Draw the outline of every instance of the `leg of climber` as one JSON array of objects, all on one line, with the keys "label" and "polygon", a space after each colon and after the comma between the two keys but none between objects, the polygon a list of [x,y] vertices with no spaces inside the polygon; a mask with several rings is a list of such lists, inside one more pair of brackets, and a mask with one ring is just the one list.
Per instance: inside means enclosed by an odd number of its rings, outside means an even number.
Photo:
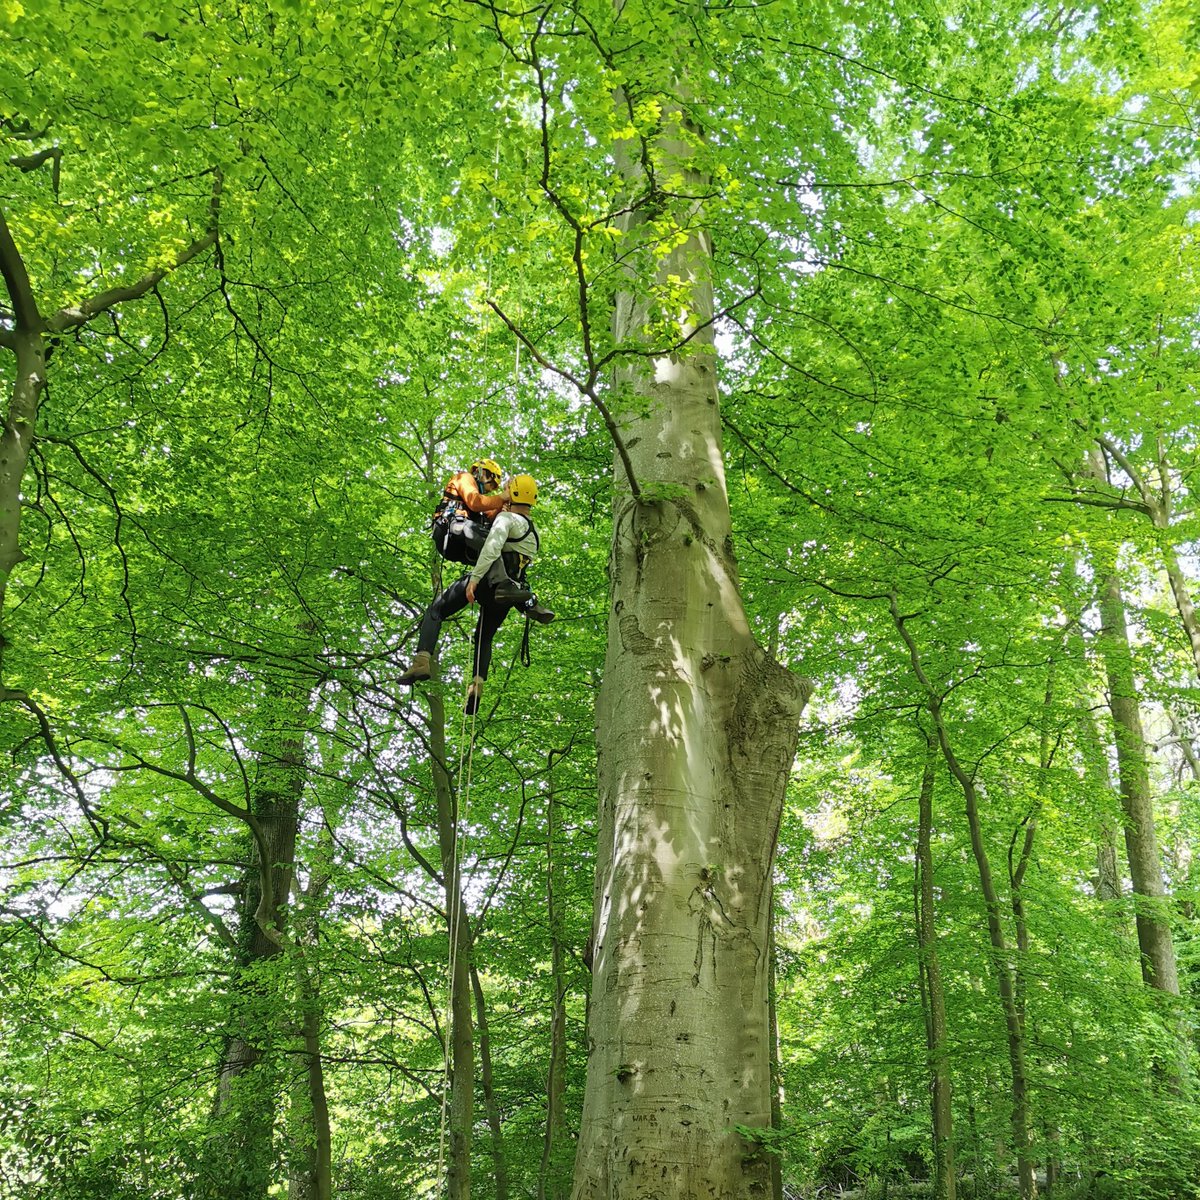
[{"label": "leg of climber", "polygon": [[493,562],[481,581],[491,585],[496,600],[517,603],[530,600],[533,596],[532,591],[522,584],[515,581],[509,576],[502,555]]},{"label": "leg of climber", "polygon": [[410,685],[429,678],[431,673],[431,657],[436,648],[442,622],[467,606],[466,591],[467,580],[464,576],[442,592],[427,609],[420,625],[417,650],[412,663],[397,681],[402,685]]},{"label": "leg of climber", "polygon": [[484,579],[476,592],[480,607],[474,638],[474,675],[470,686],[464,711],[468,715],[473,715],[478,711],[491,660],[493,640],[497,631],[513,607],[510,603],[496,600],[491,585]]},{"label": "leg of climber", "polygon": [[554,611],[547,608],[540,603],[535,595],[531,595],[530,599],[518,606],[517,610],[519,614],[526,616],[530,619],[543,624],[553,621],[556,615]]}]

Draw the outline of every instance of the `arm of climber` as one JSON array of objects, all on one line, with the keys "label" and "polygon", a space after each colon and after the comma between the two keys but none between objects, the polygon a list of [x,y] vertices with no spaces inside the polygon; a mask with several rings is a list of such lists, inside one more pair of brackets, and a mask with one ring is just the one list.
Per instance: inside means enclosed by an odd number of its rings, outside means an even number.
[{"label": "arm of climber", "polygon": [[462,472],[455,479],[457,493],[468,510],[472,512],[492,516],[502,511],[507,501],[507,496],[503,491],[486,496],[479,488],[473,476],[468,472]]},{"label": "arm of climber", "polygon": [[515,519],[514,514],[505,512],[497,516],[493,522],[486,541],[471,572],[470,582],[476,586],[502,552],[511,531],[512,524]]}]

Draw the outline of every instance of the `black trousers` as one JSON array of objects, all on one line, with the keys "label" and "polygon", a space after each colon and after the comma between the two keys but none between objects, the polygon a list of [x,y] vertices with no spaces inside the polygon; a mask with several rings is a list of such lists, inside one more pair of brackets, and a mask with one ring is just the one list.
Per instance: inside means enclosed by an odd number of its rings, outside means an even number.
[{"label": "black trousers", "polygon": [[[516,605],[511,602],[496,602],[494,595],[494,586],[482,579],[477,586],[476,594],[479,610],[474,637],[474,675],[486,680],[491,659],[494,636],[509,613]],[[443,591],[426,610],[419,629],[417,650],[432,653],[436,648],[442,622],[467,607],[466,588],[470,576],[464,576]]]}]

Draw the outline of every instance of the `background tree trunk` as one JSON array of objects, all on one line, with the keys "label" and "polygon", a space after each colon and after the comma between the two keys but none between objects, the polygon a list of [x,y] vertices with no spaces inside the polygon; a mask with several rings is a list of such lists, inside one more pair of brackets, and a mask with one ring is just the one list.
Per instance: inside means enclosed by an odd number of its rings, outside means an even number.
[{"label": "background tree trunk", "polygon": [[893,595],[891,601],[892,618],[908,650],[914,673],[926,692],[929,710],[943,757],[963,793],[971,845],[979,877],[998,992],[1005,1024],[1010,1073],[1011,1121],[1020,1190],[1023,1200],[1032,1200],[1037,1194],[1035,1166],[1031,1153],[1031,1129],[1025,1031],[1015,979],[1015,970],[1005,932],[1000,899],[995,884],[979,812],[979,798],[973,774],[966,770],[954,750],[942,713],[941,698],[925,671],[914,639]]},{"label": "background tree trunk", "polygon": [[261,834],[252,840],[250,859],[244,875],[244,894],[239,935],[240,948],[234,985],[232,1032],[228,1037],[221,1064],[213,1112],[213,1157],[206,1182],[210,1195],[227,1200],[262,1200],[271,1184],[275,1164],[274,1129],[283,1082],[274,1044],[282,1033],[280,996],[285,982],[276,962],[284,948],[301,799],[308,774],[303,735],[309,721],[307,691],[299,687],[287,692],[277,688],[267,702],[276,706],[268,741],[259,755],[251,796],[251,809]]},{"label": "background tree trunk", "polygon": [[495,1096],[492,1071],[490,1031],[487,1019],[486,999],[477,969],[472,961],[470,968],[471,983],[475,1006],[476,1025],[478,1030],[480,1061],[480,1079],[491,1139],[495,1200],[508,1200],[507,1167],[500,1110]]},{"label": "background tree trunk", "polygon": [[550,1049],[546,1088],[546,1120],[538,1182],[538,1200],[563,1200],[569,1190],[569,1181],[562,1160],[566,1132],[565,1097],[567,1063],[566,1044],[566,977],[561,912],[555,878],[557,863],[555,845],[558,821],[558,807],[554,781],[555,751],[548,756],[547,834],[546,839],[546,887],[547,919],[551,941],[551,981],[553,1001],[550,1031]]},{"label": "background tree trunk", "polygon": [[936,942],[932,854],[931,845],[936,743],[930,741],[919,796],[918,840],[916,859],[917,927],[919,974],[925,1018],[927,1054],[930,1078],[932,1132],[934,1155],[934,1195],[937,1200],[955,1200],[956,1188],[951,1081],[949,1067],[945,1002]]},{"label": "background tree trunk", "polygon": [[448,1121],[449,1154],[446,1164],[447,1194],[450,1200],[469,1200],[471,1185],[471,1158],[474,1076],[474,1036],[471,1007],[470,938],[461,889],[458,830],[458,800],[446,767],[445,712],[440,690],[433,685],[425,690],[429,705],[431,761],[437,806],[438,831],[450,952],[449,993],[449,1077],[446,1085],[450,1090]]},{"label": "background tree trunk", "polygon": [[321,1047],[322,1004],[319,971],[309,958],[316,955],[320,929],[320,911],[330,878],[329,863],[332,849],[328,826],[323,826],[320,859],[314,864],[304,894],[302,926],[296,939],[296,986],[300,1016],[303,1072],[296,1075],[292,1091],[292,1119],[289,1134],[289,1200],[330,1200],[332,1193],[332,1134]]},{"label": "background tree trunk", "polygon": [[1098,640],[1108,681],[1109,703],[1114,725],[1120,793],[1125,817],[1125,838],[1132,887],[1137,903],[1135,916],[1144,982],[1149,986],[1178,997],[1179,987],[1172,936],[1165,912],[1166,902],[1161,860],[1155,829],[1146,745],[1134,678],[1123,597],[1116,574],[1105,574],[1100,585],[1101,636]]}]

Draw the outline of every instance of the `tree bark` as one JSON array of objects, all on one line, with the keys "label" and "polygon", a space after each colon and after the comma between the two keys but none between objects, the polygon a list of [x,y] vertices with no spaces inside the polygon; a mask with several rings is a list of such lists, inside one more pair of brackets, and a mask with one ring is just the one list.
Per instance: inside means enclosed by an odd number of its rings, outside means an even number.
[{"label": "tree bark", "polygon": [[552,751],[549,756],[546,851],[546,884],[547,918],[551,941],[551,980],[553,1003],[550,1032],[550,1051],[546,1088],[546,1118],[536,1200],[565,1200],[571,1182],[562,1161],[566,1133],[565,1096],[567,1062],[566,1045],[566,977],[561,910],[555,878],[557,859],[555,851],[558,819],[558,809],[553,770],[556,754]]},{"label": "tree bark", "polygon": [[471,1155],[475,1069],[470,975],[471,947],[461,888],[458,831],[458,799],[446,767],[445,712],[440,690],[431,686],[425,690],[430,710],[431,763],[437,806],[438,834],[448,931],[449,961],[449,1018],[446,1086],[449,1090],[447,1130],[450,1149],[445,1164],[448,1200],[469,1200],[471,1188]]},{"label": "tree bark", "polygon": [[930,1079],[932,1134],[934,1157],[933,1194],[936,1200],[956,1200],[951,1080],[949,1069],[945,1002],[936,941],[932,852],[931,848],[936,742],[930,741],[920,786],[916,877],[917,924],[919,979],[925,1019],[927,1059]]},{"label": "tree bark", "polygon": [[24,558],[20,541],[21,510],[20,491],[35,433],[41,393],[45,386],[46,352],[43,336],[44,324],[34,297],[24,262],[15,245],[4,217],[0,211],[0,272],[5,282],[14,315],[14,329],[4,343],[15,354],[16,366],[12,390],[0,439],[0,695],[4,686],[3,665],[7,631],[3,618],[6,593],[12,571]]},{"label": "tree bark", "polygon": [[[780,1057],[780,1048],[777,999],[778,990],[777,949],[773,896],[769,951],[768,997],[769,1021],[771,1085],[770,1089],[771,1109],[771,1129],[776,1133],[781,1133],[783,1126],[782,1107],[783,1103],[782,1068]],[[784,1200],[783,1166],[781,1153],[772,1153],[770,1157],[771,1179],[771,1194],[774,1200]]]},{"label": "tree bark", "polygon": [[1179,989],[1172,935],[1167,919],[1163,873],[1155,829],[1146,746],[1135,682],[1123,597],[1115,571],[1106,571],[1100,583],[1101,634],[1098,640],[1108,682],[1109,704],[1114,726],[1120,792],[1125,820],[1125,837],[1131,882],[1136,902],[1135,916],[1143,979],[1148,986],[1178,997]]},{"label": "tree bark", "polygon": [[507,1165],[500,1112],[494,1092],[491,1056],[490,1031],[487,1019],[486,999],[478,972],[472,961],[470,972],[479,1042],[480,1064],[480,1079],[491,1138],[495,1200],[508,1200]]},{"label": "tree bark", "polygon": [[978,794],[973,776],[964,768],[953,748],[942,712],[941,697],[923,668],[917,646],[893,595],[891,599],[891,616],[908,650],[914,673],[925,692],[929,711],[944,760],[963,792],[973,855],[975,859],[985,905],[987,927],[998,991],[1004,1018],[1011,1079],[1011,1125],[1017,1160],[1018,1183],[1023,1200],[1033,1200],[1037,1195],[1035,1165],[1031,1153],[1031,1128],[1026,1061],[1026,1036],[1014,978],[1014,967],[1004,927],[1002,906],[996,889],[979,813]]},{"label": "tree bark", "polygon": [[303,925],[296,940],[296,988],[301,1017],[302,1060],[305,1068],[293,1087],[292,1119],[289,1140],[289,1200],[332,1200],[332,1136],[328,1101],[325,1088],[321,1039],[322,1004],[319,974],[312,961],[319,942],[319,914],[329,880],[329,854],[331,841],[327,826],[323,830],[321,858],[313,865],[308,885],[304,891]]},{"label": "tree bark", "polygon": [[308,722],[307,691],[276,692],[273,701],[279,708],[258,759],[250,807],[261,833],[251,843],[251,855],[245,874],[231,1024],[235,1031],[226,1039],[212,1115],[213,1134],[206,1181],[207,1194],[225,1200],[262,1200],[267,1194],[275,1167],[274,1127],[283,1084],[275,1044],[282,1034],[280,1016],[285,983],[275,961],[284,948],[301,799],[308,772],[303,737]]},{"label": "tree bark", "polygon": [[[647,351],[648,365],[617,373],[615,407],[618,432],[607,656],[598,706],[599,819],[587,1081],[573,1192],[576,1200],[725,1200],[769,1194],[770,1158],[738,1131],[771,1126],[768,982],[772,862],[805,692],[800,682],[762,651],[751,632],[741,601],[725,482],[712,333],[711,247],[699,202],[672,200],[649,227],[644,204],[625,223],[625,239],[645,249],[644,268],[664,294],[687,282],[671,350],[648,347],[646,330],[666,320],[641,291],[628,290],[617,299],[615,330],[618,341]],[[676,195],[701,196],[709,189],[688,162],[698,135],[677,110],[665,111],[661,131],[647,150]],[[622,164],[633,195],[655,186],[630,157]]]}]

